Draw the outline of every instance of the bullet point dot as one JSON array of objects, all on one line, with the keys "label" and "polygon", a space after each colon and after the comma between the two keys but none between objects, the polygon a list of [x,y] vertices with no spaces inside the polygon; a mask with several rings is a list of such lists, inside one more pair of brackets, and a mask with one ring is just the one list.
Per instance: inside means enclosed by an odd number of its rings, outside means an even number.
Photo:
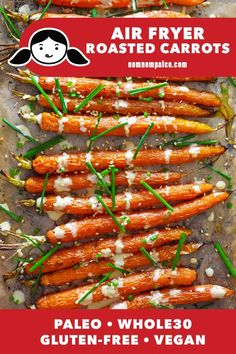
[{"label": "bullet point dot", "polygon": [[145,343],[149,342],[149,338],[147,337],[145,337],[144,340]]},{"label": "bullet point dot", "polygon": [[110,320],[108,323],[107,321],[107,326],[110,327],[112,326],[112,322]]}]

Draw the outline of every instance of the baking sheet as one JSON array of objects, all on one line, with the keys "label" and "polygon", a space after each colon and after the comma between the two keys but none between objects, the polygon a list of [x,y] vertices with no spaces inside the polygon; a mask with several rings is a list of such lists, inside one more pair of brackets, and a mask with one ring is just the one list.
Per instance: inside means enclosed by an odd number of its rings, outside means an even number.
[{"label": "baking sheet", "polygon": [[[234,204],[234,208],[229,210],[226,206],[219,206],[199,216],[188,220],[183,223],[194,232],[190,239],[207,242],[205,246],[195,254],[181,257],[180,265],[197,269],[198,275],[197,283],[213,283],[234,289],[236,282],[229,277],[226,269],[213,247],[212,241],[221,241],[236,267],[236,223],[235,216],[236,196],[234,192],[229,200]],[[7,75],[7,71],[14,71],[7,64],[0,71],[0,117],[5,117],[12,122],[28,126],[33,136],[41,141],[47,140],[52,134],[45,134],[32,124],[23,122],[18,116],[17,112],[21,106],[27,103],[20,100],[13,95],[10,90],[14,88],[28,93],[35,92],[30,86],[13,82]],[[0,203],[7,203],[10,209],[20,215],[24,215],[25,222],[20,225],[11,220],[12,230],[20,229],[26,233],[31,234],[36,227],[40,229],[40,235],[44,233],[56,224],[46,216],[41,216],[33,209],[22,208],[16,205],[17,200],[29,198],[29,194],[19,191],[4,181],[0,179]],[[4,282],[2,276],[7,272],[15,268],[16,262],[6,259],[13,253],[1,252],[0,257],[0,308],[23,308],[32,304],[30,293],[30,289],[23,285],[23,275],[16,280],[12,279]],[[29,149],[31,143],[26,143],[25,148],[17,150],[16,145],[16,134],[10,129],[0,123],[0,136],[4,139],[0,146],[0,168],[6,170],[16,167],[16,163],[9,152],[18,154]],[[187,10],[196,16],[236,17],[236,1],[223,1],[214,0],[207,6],[200,6]],[[223,157],[217,161],[216,168],[224,170],[235,178],[236,156],[235,151],[231,145]],[[194,172],[186,178],[186,182],[195,179],[200,180],[210,174],[213,176],[211,183],[215,183],[222,178],[201,168],[201,164],[192,164],[194,165],[181,166],[181,170]],[[107,138],[99,142],[99,146],[119,146],[123,143],[124,149],[132,143],[137,144],[137,138],[111,138]],[[218,79],[216,83],[212,84],[190,83],[186,86],[220,93],[220,83],[226,80]],[[9,298],[13,291],[23,287],[26,294],[26,303],[21,305],[15,305]],[[236,297],[218,301],[209,306],[213,308],[236,308]],[[85,150],[85,144],[86,138],[82,137],[66,136],[68,142],[78,149]],[[12,1],[0,1],[0,4],[6,3],[13,8],[25,4],[29,4],[32,10],[37,8],[33,2],[23,1],[16,1],[14,5]],[[224,129],[210,136],[216,136],[223,145],[227,145]],[[224,121],[220,118],[201,119],[215,127]],[[0,42],[6,41],[10,42],[5,30],[0,23]],[[231,105],[236,108],[236,91],[230,87]],[[160,136],[148,137],[147,143],[155,147]],[[206,275],[204,270],[211,266],[214,270],[214,276],[210,279]],[[0,223],[9,220],[4,214],[0,212]],[[195,266],[189,262],[192,257],[197,258],[198,262]],[[32,174],[22,169],[22,178]],[[213,210],[214,216],[214,221],[207,221]],[[59,224],[67,218],[55,222]],[[43,292],[40,288],[36,296]],[[14,240],[12,238],[8,238],[9,243]],[[53,8],[58,12],[62,9]],[[177,169],[174,165],[171,170]],[[52,290],[46,289],[47,292]]]}]

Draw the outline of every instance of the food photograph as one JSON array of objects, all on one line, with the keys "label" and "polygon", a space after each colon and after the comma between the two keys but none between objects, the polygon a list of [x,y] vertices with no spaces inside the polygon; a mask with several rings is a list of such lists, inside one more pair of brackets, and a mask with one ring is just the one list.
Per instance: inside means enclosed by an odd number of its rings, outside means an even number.
[{"label": "food photograph", "polygon": [[214,309],[236,309],[236,265],[236,187],[235,182],[236,154],[236,77],[191,77],[186,70],[186,77],[152,77],[47,77],[35,74],[25,66],[15,67],[8,64],[19,46],[20,36],[30,24],[42,19],[63,18],[90,18],[91,26],[94,18],[144,18],[160,19],[167,18],[236,18],[236,1],[202,0],[52,0],[0,1],[0,193],[0,308],[18,310],[98,310],[128,310],[149,309],[152,315],[163,309],[205,310]]}]

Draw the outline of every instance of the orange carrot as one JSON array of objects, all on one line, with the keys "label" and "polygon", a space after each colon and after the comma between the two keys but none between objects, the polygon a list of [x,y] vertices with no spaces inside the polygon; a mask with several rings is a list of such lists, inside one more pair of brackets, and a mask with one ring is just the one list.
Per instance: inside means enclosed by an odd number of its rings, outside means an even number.
[{"label": "orange carrot", "polygon": [[[95,196],[87,197],[59,196],[49,195],[44,197],[42,207],[43,211],[59,211],[66,214],[83,215],[91,215],[95,213],[101,214],[105,213],[105,210]],[[213,186],[205,183],[198,184],[188,184],[184,185],[168,186],[157,189],[154,191],[168,202],[172,203],[180,201],[189,200],[193,199],[212,190]],[[139,210],[145,208],[152,208],[162,204],[150,191],[145,190],[143,191],[135,192],[131,193],[131,192],[120,193],[116,195],[116,206],[115,210],[116,212],[128,210]],[[103,199],[110,210],[112,207],[112,198],[104,196]],[[41,203],[41,196],[36,201],[37,206],[39,207]]]},{"label": "orange carrot", "polygon": [[[166,208],[161,209],[157,209],[126,214],[129,218],[129,222],[125,227],[127,231],[146,229],[162,225],[166,225],[184,220],[195,215],[197,215],[207,210],[224,201],[228,198],[229,194],[225,192],[220,193],[213,193],[191,201],[184,202],[174,206],[174,210],[171,214]],[[48,231],[47,234],[48,241],[52,243],[74,241],[80,239],[90,238],[95,236],[118,231],[118,227],[111,217],[107,215],[102,216],[88,217],[82,220],[72,221],[66,224],[58,226],[52,230]],[[117,218],[122,215],[116,214]]]},{"label": "orange carrot", "polygon": [[[150,116],[146,118],[142,116],[128,116],[118,119],[118,120],[113,117],[104,117],[100,122],[95,133],[99,134],[109,129],[115,128],[118,125],[124,123],[125,125],[106,133],[106,136],[132,136],[143,135],[151,123],[155,123],[149,134],[174,133],[207,134],[215,130],[206,124],[194,121],[190,121],[183,119],[171,117],[166,117]],[[55,113],[43,112],[36,117],[36,120],[42,130],[70,134],[79,134],[88,136],[92,135],[97,124],[97,118],[95,117],[80,115],[66,115],[62,118],[59,118]]]},{"label": "orange carrot", "polygon": [[[119,98],[124,99],[122,98],[136,99],[140,97],[143,98],[151,97],[157,99],[161,99],[160,94],[163,96],[166,101],[172,101],[185,102],[212,107],[216,107],[220,106],[221,102],[219,98],[214,93],[194,90],[184,86],[174,86],[170,85],[160,88],[155,88],[138,94],[132,95],[129,91],[142,88],[155,86],[155,84],[148,84],[144,82],[117,82],[98,79],[82,78],[69,78],[61,77],[59,80],[61,88],[64,93],[77,92],[83,95],[87,95],[99,85],[103,85],[105,86],[100,95],[104,98],[116,97],[119,93]],[[55,79],[52,77],[39,77],[39,84],[44,90],[51,91],[55,90]]]},{"label": "orange carrot", "polygon": [[[130,0],[117,0],[107,1],[107,3],[103,0],[53,0],[52,2],[54,5],[70,7],[89,8],[99,7],[102,8],[128,8],[132,6]],[[198,5],[204,2],[206,0],[166,0],[166,4],[171,4],[170,3],[183,6],[193,6]],[[162,0],[137,0],[137,8],[143,8],[153,6],[163,6]],[[37,0],[37,4],[38,3],[42,5],[44,5],[50,0]]]},{"label": "orange carrot", "polygon": [[129,150],[127,151],[94,151],[87,154],[83,152],[67,153],[51,155],[40,155],[34,159],[32,164],[34,171],[40,174],[53,173],[62,173],[89,170],[85,162],[90,162],[96,170],[102,170],[108,168],[111,164],[118,168],[124,168],[130,166],[167,165],[176,165],[205,159],[223,154],[225,150],[225,148],[221,146],[192,146],[187,148],[175,149],[168,149],[164,150],[156,149],[140,150],[135,160],[133,160],[134,151]]},{"label": "orange carrot", "polygon": [[[172,184],[179,181],[183,174],[175,172],[137,171],[120,171],[115,174],[115,182],[116,186],[141,186],[140,184],[141,180],[147,181],[149,185],[153,187],[163,185]],[[77,190],[87,188],[93,187],[97,184],[97,180],[92,174],[82,173],[77,174],[73,174],[53,175],[49,176],[48,181],[46,188],[46,192],[64,192]],[[25,181],[25,188],[28,192],[33,193],[38,193],[42,192],[44,184],[44,176],[32,176]]]},{"label": "orange carrot", "polygon": [[207,284],[199,285],[187,287],[183,287],[170,289],[157,290],[150,293],[146,293],[136,296],[130,301],[126,301],[115,304],[110,307],[113,309],[134,309],[159,307],[161,308],[170,305],[174,305],[193,304],[203,302],[207,302],[228,297],[233,295],[234,291],[217,285]]},{"label": "orange carrot", "polygon": [[160,288],[172,285],[190,285],[196,280],[196,271],[186,268],[178,268],[174,271],[167,269],[157,269],[153,271],[144,272],[131,275],[124,278],[118,278],[115,283],[114,278],[111,283],[107,282],[102,284],[87,297],[83,301],[79,302],[88,291],[91,291],[91,288],[96,285],[95,283],[56,293],[47,295],[39,299],[36,303],[37,308],[42,309],[68,309],[79,308],[88,304],[110,298],[115,300],[121,297],[126,297],[131,294],[136,294],[156,288]]},{"label": "orange carrot", "polygon": [[[137,268],[150,266],[150,260],[140,252],[133,255],[125,254],[118,255],[106,260],[102,260],[98,262],[92,262],[85,264],[84,263],[78,266],[78,267],[61,270],[48,274],[41,276],[41,284],[44,286],[56,286],[71,282],[77,280],[81,280],[89,277],[93,277],[104,274],[112,270],[108,263],[110,262],[116,266],[126,270],[129,270]],[[163,246],[157,249],[153,248],[150,252],[151,257],[157,262],[161,262],[171,260],[175,256],[177,249],[178,245],[166,245],[168,246]],[[202,243],[191,243],[183,245],[180,255],[184,255],[192,253],[198,250],[202,245]]]},{"label": "orange carrot", "polygon": [[[142,114],[146,112],[150,114],[163,115],[179,116],[200,117],[206,117],[212,114],[215,111],[204,108],[199,107],[195,105],[183,102],[175,102],[158,100],[154,100],[150,102],[135,100],[120,99],[110,98],[105,99],[107,100],[97,99],[90,100],[88,104],[80,109],[80,112],[94,112],[92,111],[102,112],[108,114],[135,115]],[[83,100],[78,98],[72,98],[68,96],[65,96],[67,107],[67,112],[73,112],[76,108]],[[57,108],[62,109],[60,98],[55,94],[53,95],[48,95],[48,96],[56,106]],[[37,98],[38,103],[43,107],[51,108],[51,107],[43,95],[38,95]]]},{"label": "orange carrot", "polygon": [[[111,237],[94,241],[69,248],[66,248],[58,251],[52,255],[44,262],[44,266],[42,270],[43,273],[47,273],[71,267],[76,265],[81,262],[86,262],[97,259],[97,255],[99,255],[99,259],[103,259],[109,257],[109,253],[120,256],[121,252],[128,253],[134,253],[139,251],[140,247],[143,247],[148,250],[154,247],[156,248],[173,241],[178,241],[183,233],[190,237],[191,231],[183,227],[179,228],[171,228],[142,233],[130,235],[122,234],[117,237]],[[26,264],[25,270],[27,274],[35,274],[39,272],[38,268],[33,272],[29,271],[33,264]],[[33,261],[37,262],[39,258]],[[108,255],[106,251],[106,250],[108,250]]]}]

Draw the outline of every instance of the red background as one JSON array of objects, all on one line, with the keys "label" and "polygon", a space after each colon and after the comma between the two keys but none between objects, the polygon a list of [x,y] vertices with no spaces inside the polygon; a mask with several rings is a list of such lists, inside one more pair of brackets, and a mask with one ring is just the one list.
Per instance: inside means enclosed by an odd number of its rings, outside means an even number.
[{"label": "red background", "polygon": [[[230,54],[170,54],[166,55],[162,54],[90,54],[87,55],[91,61],[90,65],[83,67],[78,67],[71,65],[65,61],[57,66],[51,67],[40,66],[32,61],[27,65],[29,69],[39,75],[52,76],[91,76],[95,77],[108,76],[137,76],[141,77],[162,76],[216,76],[220,77],[229,76],[236,76],[236,67],[235,63],[236,53],[236,42],[235,38],[236,28],[236,19],[139,19],[124,19],[111,18],[107,19],[46,19],[38,21],[28,26],[21,39],[21,46],[28,46],[28,41],[33,32],[41,28],[48,27],[52,27],[57,28],[65,32],[70,40],[70,46],[74,46],[80,49],[85,53],[86,43],[90,42],[95,44],[102,42],[109,44],[111,35],[115,26],[137,26],[141,27],[145,30],[150,26],[200,26],[205,28],[205,42],[216,43],[223,42],[231,43],[231,50]],[[188,61],[188,69],[127,69],[127,61],[162,61],[160,60],[181,61]],[[115,40],[116,44],[117,43],[126,41]],[[143,42],[150,41],[144,37]]]},{"label": "red background", "polygon": [[[1,350],[1,354],[40,354],[45,353],[49,354],[54,353],[58,354],[65,353],[97,354],[102,353],[104,354],[140,353],[187,354],[235,354],[235,322],[236,310],[154,310],[77,310],[73,311],[15,310],[0,310],[1,326],[0,336]],[[115,346],[99,344],[95,346],[44,346],[40,344],[40,337],[44,334],[96,334],[100,336],[103,334],[138,334],[140,338],[140,346]],[[190,318],[193,324],[191,330],[119,330],[116,321],[117,318],[128,318],[177,319],[183,319]],[[201,334],[206,334],[206,346],[158,346],[152,338],[153,334]],[[58,319],[91,318],[89,319],[98,318],[104,323],[100,330],[53,330],[54,318]],[[146,336],[150,338],[149,343],[144,343],[142,339]],[[113,321],[113,327],[107,327],[107,321]]]}]

